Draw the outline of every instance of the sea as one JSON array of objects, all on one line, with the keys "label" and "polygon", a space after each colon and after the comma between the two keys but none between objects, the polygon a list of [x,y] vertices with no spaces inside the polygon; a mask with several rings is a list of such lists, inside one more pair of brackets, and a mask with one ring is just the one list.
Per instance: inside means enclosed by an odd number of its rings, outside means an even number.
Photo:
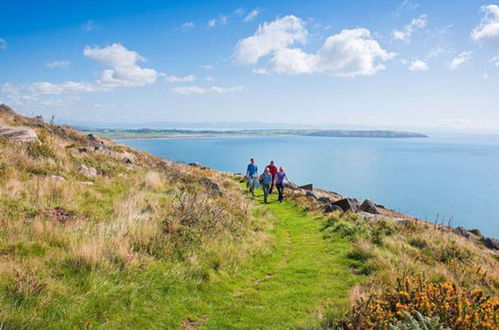
[{"label": "sea", "polygon": [[138,139],[117,140],[115,142],[171,160],[183,162],[197,162],[217,170],[244,174],[250,158],[254,158],[261,171],[272,160],[279,166],[284,167],[290,180],[300,185],[312,183],[315,187],[335,192],[361,200],[368,199],[400,212],[433,222],[462,226],[468,229],[478,228],[483,234],[499,238],[499,135],[441,134],[422,138],[385,139],[381,138],[349,138],[294,136],[238,136]]}]

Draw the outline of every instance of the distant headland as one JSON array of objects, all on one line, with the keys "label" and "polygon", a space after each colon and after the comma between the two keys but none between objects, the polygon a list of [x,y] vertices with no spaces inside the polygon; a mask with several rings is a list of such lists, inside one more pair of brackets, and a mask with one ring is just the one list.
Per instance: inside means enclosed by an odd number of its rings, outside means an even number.
[{"label": "distant headland", "polygon": [[279,135],[302,136],[328,137],[371,138],[424,138],[429,137],[424,134],[413,132],[386,130],[341,130],[337,129],[333,130],[321,129],[262,129],[240,130],[202,130],[180,129],[158,129],[146,128],[132,129],[110,128],[88,128],[76,127],[82,131],[113,139],[155,138],[174,138],[232,136],[275,136]]}]

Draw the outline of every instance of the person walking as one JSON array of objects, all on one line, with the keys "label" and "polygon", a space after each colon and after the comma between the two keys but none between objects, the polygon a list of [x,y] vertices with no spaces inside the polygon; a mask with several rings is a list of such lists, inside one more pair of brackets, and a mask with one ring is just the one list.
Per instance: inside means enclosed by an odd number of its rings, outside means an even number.
[{"label": "person walking", "polygon": [[268,168],[265,168],[264,173],[261,175],[260,180],[261,182],[264,195],[264,203],[268,203],[268,200],[269,190],[271,186],[273,180],[269,170]]},{"label": "person walking", "polygon": [[279,202],[282,202],[284,197],[284,180],[289,181],[285,172],[284,168],[282,166],[279,168],[279,172],[276,175],[276,180],[275,178],[276,183],[276,187],[278,191],[278,198]]},{"label": "person walking", "polygon": [[258,167],[255,163],[254,157],[250,159],[250,164],[248,164],[246,174],[245,176],[246,180],[246,185],[248,189],[252,196],[254,196],[254,189],[257,187],[258,183],[257,176],[258,178]]},{"label": "person walking", "polygon": [[268,165],[267,166],[272,177],[272,182],[269,190],[269,194],[273,194],[272,193],[274,186],[275,179],[278,171],[278,168],[275,166],[274,161],[270,161],[270,164]]}]

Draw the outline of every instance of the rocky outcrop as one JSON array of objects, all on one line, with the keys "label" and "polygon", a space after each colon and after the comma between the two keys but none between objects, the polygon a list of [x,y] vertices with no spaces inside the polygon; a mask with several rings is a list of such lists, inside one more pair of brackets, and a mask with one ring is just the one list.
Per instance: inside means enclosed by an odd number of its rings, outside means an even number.
[{"label": "rocky outcrop", "polygon": [[314,198],[312,199],[317,199],[317,197],[314,192],[310,191],[306,191],[306,196],[309,197]]},{"label": "rocky outcrop", "polygon": [[469,240],[472,240],[472,235],[464,228],[460,226],[458,227],[453,229],[453,232]]},{"label": "rocky outcrop", "polygon": [[495,238],[489,237],[482,237],[480,240],[487,248],[495,250],[499,250],[499,240]]},{"label": "rocky outcrop", "polygon": [[33,129],[28,127],[0,125],[0,137],[6,138],[6,139],[14,142],[31,143],[41,143]]},{"label": "rocky outcrop", "polygon": [[331,204],[327,204],[325,207],[324,212],[326,213],[330,213],[338,211],[343,212],[342,208],[336,205]]},{"label": "rocky outcrop", "polygon": [[345,212],[349,212],[347,211],[354,212],[358,212],[359,210],[359,204],[357,200],[352,198],[345,198],[343,199],[342,199],[332,203],[331,205],[334,205],[339,207]]},{"label": "rocky outcrop", "polygon": [[89,167],[83,164],[81,164],[79,168],[80,173],[87,177],[93,177],[97,175],[97,170],[94,168],[93,167]]},{"label": "rocky outcrop", "polygon": [[379,212],[375,204],[371,201],[367,199],[363,201],[363,202],[360,206],[360,210],[367,213],[375,214],[379,214]]}]

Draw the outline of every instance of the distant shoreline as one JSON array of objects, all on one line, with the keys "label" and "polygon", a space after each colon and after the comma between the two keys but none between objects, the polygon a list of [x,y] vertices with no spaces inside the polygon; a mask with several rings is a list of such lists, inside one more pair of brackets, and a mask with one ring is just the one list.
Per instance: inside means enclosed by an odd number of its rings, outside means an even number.
[{"label": "distant shoreline", "polygon": [[222,131],[208,130],[159,129],[110,129],[88,128],[78,128],[88,134],[92,134],[112,139],[127,139],[158,138],[192,138],[215,137],[252,136],[300,136],[323,137],[370,138],[396,139],[405,138],[425,138],[429,136],[424,134],[413,132],[386,130],[300,130],[290,129],[286,130],[282,129],[270,130],[266,129],[258,130],[226,130]]}]

